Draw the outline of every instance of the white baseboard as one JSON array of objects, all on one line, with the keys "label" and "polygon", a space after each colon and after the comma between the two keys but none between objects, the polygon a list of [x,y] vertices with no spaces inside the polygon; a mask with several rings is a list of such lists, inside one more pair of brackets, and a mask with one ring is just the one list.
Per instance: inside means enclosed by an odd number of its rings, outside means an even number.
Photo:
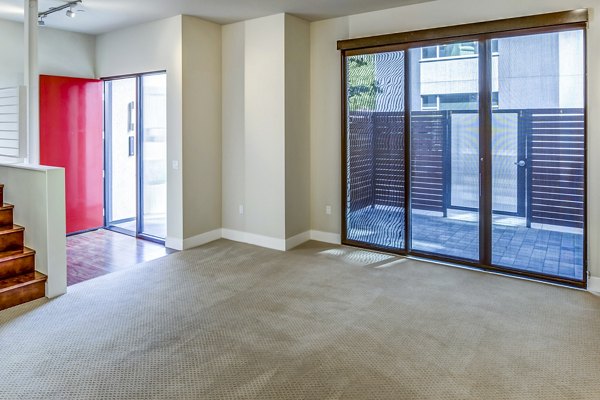
[{"label": "white baseboard", "polygon": [[286,242],[285,246],[286,250],[289,250],[298,246],[310,240],[311,240],[311,233],[310,231],[306,231],[287,239]]},{"label": "white baseboard", "polygon": [[168,237],[165,240],[165,247],[172,249],[181,251],[182,249],[183,251],[183,239]]},{"label": "white baseboard", "polygon": [[183,249],[185,250],[200,246],[211,242],[220,239],[222,236],[222,229],[216,229],[211,231],[191,237],[183,240]]},{"label": "white baseboard", "polygon": [[341,235],[339,234],[333,233],[314,230],[310,230],[310,239],[312,240],[333,244],[337,244],[337,245],[341,244]]},{"label": "white baseboard", "polygon": [[600,293],[600,277],[593,277],[593,276],[589,278],[588,283],[588,288],[587,286],[588,291],[598,293]]},{"label": "white baseboard", "polygon": [[281,251],[289,250],[311,240],[334,244],[341,244],[341,239],[339,234],[312,230],[304,232],[287,239],[282,239],[230,229],[222,228],[224,229],[218,229],[182,240],[182,239],[166,237],[165,246],[177,250],[185,250],[205,244],[221,238],[254,245]]},{"label": "white baseboard", "polygon": [[276,250],[285,251],[286,249],[286,240],[266,236],[262,235],[245,232],[223,228],[222,231],[222,238],[230,240],[245,243]]},{"label": "white baseboard", "polygon": [[215,230],[211,231],[188,238],[184,239],[167,237],[165,241],[165,247],[177,250],[185,250],[200,246],[219,239],[223,236],[220,228]]}]

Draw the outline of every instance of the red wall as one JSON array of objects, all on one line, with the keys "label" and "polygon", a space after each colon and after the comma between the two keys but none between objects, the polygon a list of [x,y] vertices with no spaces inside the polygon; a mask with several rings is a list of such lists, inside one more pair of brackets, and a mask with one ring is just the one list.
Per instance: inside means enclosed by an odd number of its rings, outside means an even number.
[{"label": "red wall", "polygon": [[104,155],[102,134],[103,124],[102,81],[89,79],[40,75],[40,164],[65,168],[67,234],[97,228],[103,226],[103,214],[104,192],[102,172]]}]

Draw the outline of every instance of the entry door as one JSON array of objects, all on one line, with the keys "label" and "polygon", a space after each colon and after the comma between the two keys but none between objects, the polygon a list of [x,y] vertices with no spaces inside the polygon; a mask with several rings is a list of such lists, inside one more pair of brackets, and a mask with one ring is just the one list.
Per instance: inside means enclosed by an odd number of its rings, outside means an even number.
[{"label": "entry door", "polygon": [[102,172],[103,162],[102,139],[102,82],[98,80],[56,76],[40,75],[40,162],[44,165],[63,167],[65,171],[66,207],[66,233],[72,234],[99,228],[103,225],[103,195]]},{"label": "entry door", "polygon": [[106,149],[105,172],[106,197],[105,202],[105,224],[107,228],[123,233],[153,240],[164,241],[166,234],[166,73],[153,73],[122,78],[108,79],[104,82],[105,100],[105,145]]}]

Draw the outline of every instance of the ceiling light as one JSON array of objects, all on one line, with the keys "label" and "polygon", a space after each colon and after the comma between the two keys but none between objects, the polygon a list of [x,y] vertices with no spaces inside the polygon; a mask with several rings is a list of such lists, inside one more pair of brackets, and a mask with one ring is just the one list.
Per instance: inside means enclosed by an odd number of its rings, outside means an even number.
[{"label": "ceiling light", "polygon": [[[46,22],[42,19],[56,12],[61,11],[66,9],[66,16],[70,18],[75,18],[77,14],[77,10],[72,9],[83,2],[81,0],[72,0],[60,6],[49,8],[48,10],[44,11],[38,13],[38,25],[44,26]],[[82,11],[84,10],[79,10]]]}]

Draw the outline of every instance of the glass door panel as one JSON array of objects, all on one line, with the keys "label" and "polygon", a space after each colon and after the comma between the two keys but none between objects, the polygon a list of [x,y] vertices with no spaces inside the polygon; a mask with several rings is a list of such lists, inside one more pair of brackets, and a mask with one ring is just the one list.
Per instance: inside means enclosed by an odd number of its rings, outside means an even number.
[{"label": "glass door panel", "polygon": [[492,152],[493,167],[492,186],[493,193],[492,264],[502,267],[574,280],[583,280],[584,209],[584,127],[584,92],[584,36],[582,30],[566,31],[497,39],[497,51],[493,53],[492,84],[496,104],[494,108]]},{"label": "glass door panel", "polygon": [[410,186],[411,196],[410,218],[411,226],[411,251],[479,262],[479,180],[479,65],[478,56],[479,50],[477,42],[461,42],[410,50],[410,83],[411,103],[410,108],[411,182]]},{"label": "glass door panel", "polygon": [[141,77],[142,102],[142,131],[141,135],[142,147],[141,172],[142,170],[141,195],[142,202],[140,212],[141,220],[140,233],[163,239],[166,237],[166,173],[167,169],[166,136],[167,129],[166,102],[166,73],[146,75]]},{"label": "glass door panel", "polygon": [[137,233],[137,159],[136,114],[137,85],[135,77],[105,81],[105,138],[107,142],[106,163],[105,175],[107,180],[106,203],[106,226],[132,234]]},{"label": "glass door panel", "polygon": [[346,230],[345,234],[347,241],[364,244],[376,248],[385,248],[402,250],[406,248],[405,231],[406,212],[405,197],[404,100],[405,96],[404,78],[405,58],[404,50],[376,54],[358,55],[346,57],[347,84],[346,105],[347,112],[346,141]]}]

